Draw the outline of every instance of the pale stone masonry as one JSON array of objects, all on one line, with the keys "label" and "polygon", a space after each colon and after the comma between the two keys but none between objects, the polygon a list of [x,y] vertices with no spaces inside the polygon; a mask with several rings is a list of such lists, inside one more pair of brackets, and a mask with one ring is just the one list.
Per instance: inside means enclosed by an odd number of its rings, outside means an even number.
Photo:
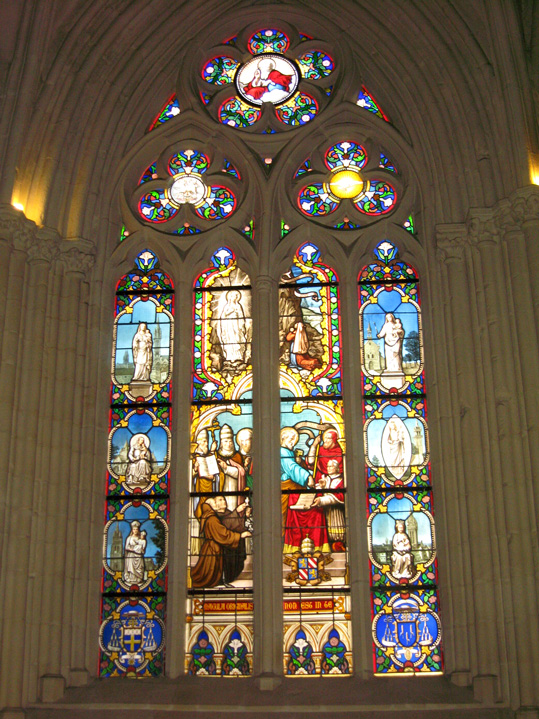
[{"label": "pale stone masonry", "polygon": [[[538,4],[512,1],[414,0],[252,1],[84,0],[0,2],[0,490],[1,502],[0,623],[0,717],[4,719],[213,717],[349,717],[539,719],[539,560],[537,522],[539,499],[539,219]],[[435,495],[441,614],[444,633],[445,677],[373,680],[363,458],[357,291],[357,272],[372,260],[372,247],[385,236],[397,245],[402,259],[417,268],[421,282],[432,472]],[[314,241],[340,278],[354,669],[353,678],[284,679],[282,673],[281,515],[279,493],[278,282],[299,244]],[[183,675],[186,580],[192,282],[220,244],[230,245],[253,284],[253,458],[256,467],[254,561],[255,651],[253,679],[205,679]],[[176,317],[170,547],[165,678],[152,681],[97,680],[100,589],[114,291],[117,280],[132,267],[134,256],[147,246],[176,283]],[[225,127],[212,118],[199,96],[200,70],[211,49],[232,35],[265,26],[297,29],[319,40],[339,72],[328,106],[307,126],[269,134]],[[240,172],[237,211],[223,223],[199,235],[169,236],[140,221],[131,195],[142,172],[165,148],[194,143],[208,154],[221,147]],[[369,227],[342,231],[307,219],[297,208],[296,170],[318,145],[369,137],[397,166],[399,207]],[[147,134],[149,124],[174,90],[179,98],[180,114]],[[389,123],[355,105],[364,84],[391,119]],[[239,231],[254,218],[253,241]],[[402,228],[412,213],[416,235]],[[130,235],[119,245],[120,227],[126,223]],[[292,229],[281,239],[281,220]],[[269,120],[269,106],[262,106],[263,121]],[[373,342],[371,362],[380,363]]]}]

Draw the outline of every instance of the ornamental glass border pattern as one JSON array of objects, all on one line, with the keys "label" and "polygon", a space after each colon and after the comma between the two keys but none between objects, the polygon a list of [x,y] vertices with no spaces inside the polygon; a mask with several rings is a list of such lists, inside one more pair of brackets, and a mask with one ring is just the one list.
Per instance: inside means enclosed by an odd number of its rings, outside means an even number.
[{"label": "ornamental glass border pattern", "polygon": [[360,351],[363,394],[363,435],[366,465],[368,546],[370,566],[374,674],[380,676],[411,674],[431,676],[443,673],[437,578],[436,540],[433,513],[427,413],[423,363],[423,344],[419,282],[415,268],[398,260],[398,249],[386,239],[374,249],[375,262],[363,268],[359,276]]},{"label": "ornamental glass border pattern", "polygon": [[174,289],[170,278],[160,269],[157,256],[147,248],[135,258],[133,270],[124,276],[117,284],[111,363],[111,387],[103,557],[99,676],[147,677],[163,676],[167,582],[171,422],[171,390],[174,320]]},{"label": "ornamental glass border pattern", "polygon": [[234,253],[227,247],[220,247],[212,254],[210,266],[198,276],[193,288],[193,348],[191,417],[188,588],[186,611],[186,639],[185,670],[187,674],[200,676],[245,677],[253,674],[252,513],[252,376],[251,349],[252,327],[250,278],[236,263]]},{"label": "ornamental glass border pattern", "polygon": [[338,277],[332,269],[320,261],[321,252],[313,243],[304,243],[296,252],[289,270],[281,277],[279,291],[280,391],[281,401],[281,492],[283,539],[283,609],[284,621],[283,670],[286,676],[339,676],[352,674],[349,565],[348,561],[345,470],[346,466],[341,374],[341,337]]}]

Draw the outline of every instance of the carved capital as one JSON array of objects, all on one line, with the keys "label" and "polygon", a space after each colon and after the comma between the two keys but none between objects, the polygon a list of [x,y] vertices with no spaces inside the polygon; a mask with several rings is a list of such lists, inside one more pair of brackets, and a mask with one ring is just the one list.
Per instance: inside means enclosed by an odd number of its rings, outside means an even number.
[{"label": "carved capital", "polygon": [[518,218],[519,223],[535,220],[539,220],[539,186],[535,185],[531,185],[520,189],[511,195],[509,199],[511,203],[515,217]]},{"label": "carved capital", "polygon": [[21,251],[26,251],[33,240],[37,227],[33,221],[27,219],[22,211],[17,210],[10,205],[4,204],[0,206],[0,241],[6,242],[9,246]]},{"label": "carved capital", "polygon": [[56,257],[58,253],[58,244],[49,240],[34,238],[28,246],[27,248],[28,262],[30,264],[36,264],[51,263]]},{"label": "carved capital", "polygon": [[472,210],[467,222],[469,242],[473,245],[498,244],[500,240],[500,231],[494,219],[491,209],[486,210]]},{"label": "carved capital", "polygon": [[462,261],[464,257],[464,249],[468,243],[468,230],[465,224],[457,223],[453,224],[445,224],[436,226],[437,252],[438,259],[446,263]]},{"label": "carved capital", "polygon": [[504,199],[497,204],[494,209],[494,220],[502,235],[513,232],[520,232],[521,230],[519,221],[513,209],[513,207],[509,199]]},{"label": "carved capital", "polygon": [[67,243],[63,243],[58,259],[64,264],[67,274],[73,274],[82,278],[88,277],[93,267],[95,259],[95,247],[89,252],[86,248],[82,248],[77,246],[73,246],[69,243],[70,246],[66,247]]},{"label": "carved capital", "polygon": [[278,282],[272,277],[268,275],[259,275],[255,280],[255,285],[257,292],[270,294],[275,288]]},{"label": "carved capital", "polygon": [[17,210],[10,205],[0,205],[0,243],[4,242],[14,249],[26,252],[28,264],[50,263],[56,260],[62,261],[66,266],[67,272],[78,274],[82,277],[87,276],[93,267],[95,256],[95,244],[83,238],[73,238],[69,240],[62,240],[58,231],[50,227],[38,227],[35,222],[27,219],[22,211]]},{"label": "carved capital", "polygon": [[50,263],[57,257],[59,250],[59,244],[60,236],[56,229],[45,227],[36,228],[35,236],[27,247],[28,261],[29,264]]},{"label": "carved capital", "polygon": [[525,223],[533,222],[534,223],[539,221],[539,186],[531,185],[516,191],[509,197],[499,202],[494,208],[494,215],[496,223],[502,232],[521,231]]}]

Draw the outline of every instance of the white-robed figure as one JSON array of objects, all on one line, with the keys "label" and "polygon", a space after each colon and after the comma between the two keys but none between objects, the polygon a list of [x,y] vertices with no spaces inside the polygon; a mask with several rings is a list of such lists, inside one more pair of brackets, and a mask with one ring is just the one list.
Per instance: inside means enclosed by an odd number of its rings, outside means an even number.
[{"label": "white-robed figure", "polygon": [[326,519],[328,527],[328,533],[329,539],[333,542],[344,542],[345,534],[344,493],[341,491],[344,487],[344,480],[340,468],[338,459],[329,459],[327,463],[327,475],[323,475],[315,486],[326,491],[315,498],[312,505],[318,507],[323,507],[326,513]]},{"label": "white-robed figure", "polygon": [[399,579],[410,579],[414,573],[414,563],[412,555],[412,548],[410,540],[405,530],[405,522],[401,520],[396,520],[395,525],[395,533],[393,537],[392,544],[393,550],[391,559],[392,563],[392,572],[393,576]]},{"label": "white-robed figure", "polygon": [[392,313],[387,313],[385,317],[385,322],[377,336],[384,339],[385,349],[385,362],[386,366],[385,373],[402,373],[402,357],[403,341],[405,333],[400,319],[396,318]]},{"label": "white-robed figure", "polygon": [[151,332],[145,322],[140,322],[132,341],[132,347],[134,367],[133,381],[149,381],[153,362],[153,340]]},{"label": "white-robed figure", "polygon": [[148,436],[144,434],[136,434],[131,437],[129,447],[128,458],[129,462],[126,473],[126,484],[132,487],[137,487],[144,488],[150,483],[151,477],[151,465],[150,440]]},{"label": "white-robed figure", "polygon": [[241,303],[241,292],[238,290],[229,290],[225,296],[225,302],[219,309],[219,314],[216,326],[217,335],[220,343],[225,361],[232,363],[245,361],[246,347],[248,339],[248,331],[243,307]]},{"label": "white-robed figure", "polygon": [[[225,424],[221,427],[220,436],[220,445],[216,455],[218,465],[220,469],[220,487],[222,492],[229,492],[244,491],[246,488],[246,473],[243,463],[243,458],[236,448],[234,442],[234,434],[232,429],[229,425]],[[227,496],[227,504],[230,509],[236,509],[239,497],[234,495]]]},{"label": "white-robed figure", "polygon": [[396,416],[392,416],[388,421],[386,430],[383,436],[383,440],[382,452],[384,460],[393,475],[399,479],[403,476],[409,464],[410,458],[406,456],[406,428],[403,422]]},{"label": "white-robed figure", "polygon": [[140,585],[144,582],[145,574],[145,565],[144,556],[146,549],[146,533],[140,531],[141,522],[134,520],[131,524],[131,531],[125,541],[124,554],[124,562],[123,579],[126,584],[131,585]]}]

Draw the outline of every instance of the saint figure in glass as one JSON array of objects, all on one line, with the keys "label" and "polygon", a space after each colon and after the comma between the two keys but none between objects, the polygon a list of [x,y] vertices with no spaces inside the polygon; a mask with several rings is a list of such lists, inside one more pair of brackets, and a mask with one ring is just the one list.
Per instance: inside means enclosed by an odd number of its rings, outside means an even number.
[{"label": "saint figure in glass", "polygon": [[145,574],[145,569],[144,556],[147,542],[146,538],[147,534],[146,531],[140,529],[140,522],[135,520],[131,524],[131,531],[126,540],[124,551],[124,562],[123,579],[126,584],[131,585],[139,585],[144,582]]},{"label": "saint figure in glass", "polygon": [[133,338],[132,346],[134,367],[133,381],[149,381],[153,360],[153,340],[151,332],[148,328],[145,323],[139,323],[138,329]]},{"label": "saint figure in glass", "polygon": [[151,477],[151,465],[150,440],[148,436],[140,433],[132,436],[129,443],[128,462],[126,474],[126,484],[130,489],[139,488],[144,489],[150,483]]}]

